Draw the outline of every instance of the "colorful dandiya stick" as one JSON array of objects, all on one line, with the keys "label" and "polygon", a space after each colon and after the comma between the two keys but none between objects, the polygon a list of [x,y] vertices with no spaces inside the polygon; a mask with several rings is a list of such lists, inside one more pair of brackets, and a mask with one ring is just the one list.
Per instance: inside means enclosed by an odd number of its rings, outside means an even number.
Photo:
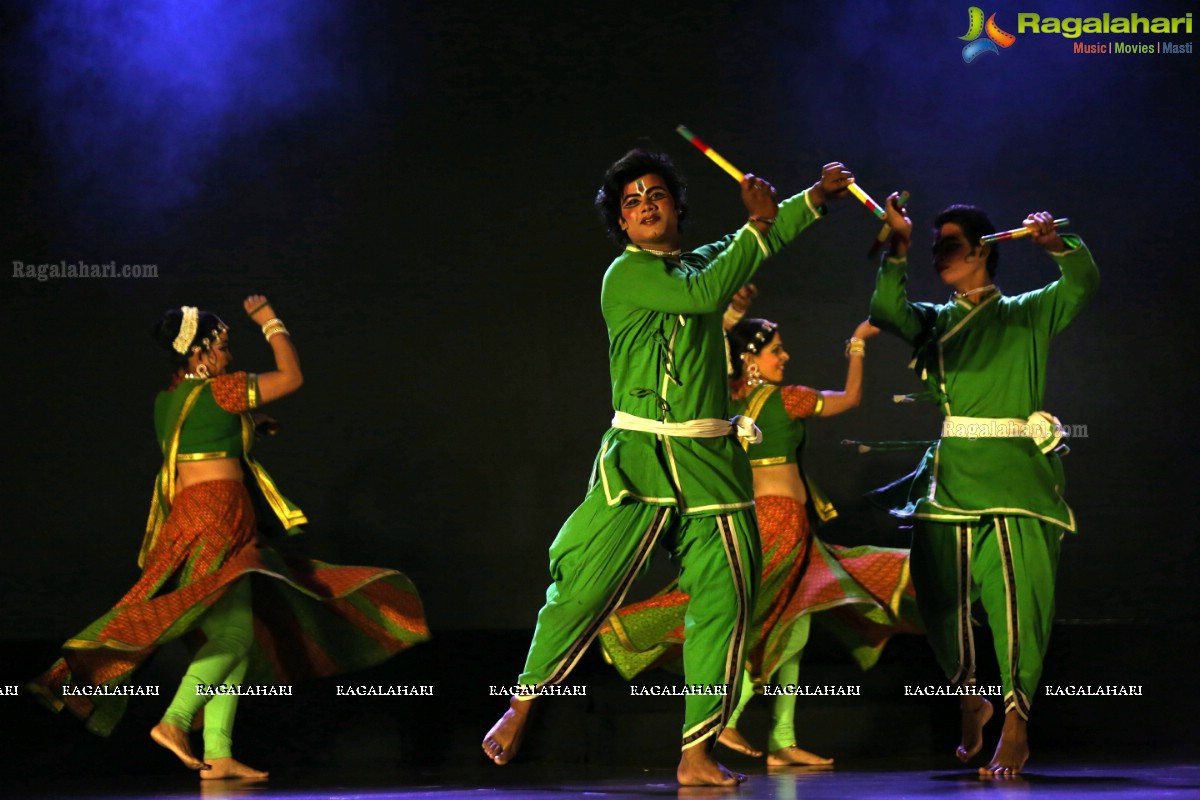
[{"label": "colorful dandiya stick", "polygon": [[879,218],[884,219],[886,215],[885,210],[876,202],[852,180],[847,186],[848,190]]},{"label": "colorful dandiya stick", "polygon": [[[1028,227],[1022,227],[1018,228],[986,235],[980,237],[980,244],[986,244],[1013,239],[1026,237],[1032,235],[1032,229]],[[1069,218],[1060,218],[1053,220],[1053,225],[1057,228],[1066,226],[1070,224]]]},{"label": "colorful dandiya stick", "polygon": [[738,170],[701,140],[684,125],[679,125],[676,129],[678,133],[692,144],[728,174],[740,183],[744,180],[744,174]]},{"label": "colorful dandiya stick", "polygon": [[[885,223],[882,227],[876,239],[872,244],[867,255],[868,259],[874,258],[887,240],[891,233],[890,225]],[[898,205],[902,210],[906,205],[910,196],[907,191],[902,191],[898,198]]]}]

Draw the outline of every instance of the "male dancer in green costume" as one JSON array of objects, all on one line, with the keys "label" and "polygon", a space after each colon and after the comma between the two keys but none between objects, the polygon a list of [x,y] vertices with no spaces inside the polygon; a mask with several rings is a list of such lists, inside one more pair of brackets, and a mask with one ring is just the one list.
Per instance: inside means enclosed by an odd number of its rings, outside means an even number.
[{"label": "male dancer in green costume", "polygon": [[[880,267],[870,310],[870,321],[915,346],[914,366],[944,414],[942,435],[913,474],[882,491],[893,501],[893,515],[916,519],[910,564],[919,608],[940,665],[955,685],[975,686],[974,645],[970,617],[972,600],[981,599],[991,627],[1004,690],[1005,722],[995,753],[980,775],[1008,776],[1019,773],[1029,754],[1026,728],[1030,704],[1038,686],[1054,613],[1054,581],[1062,534],[1076,529],[1074,515],[1062,497],[1063,471],[1055,449],[1062,435],[1056,419],[1042,410],[1049,340],[1065,328],[1093,295],[1099,280],[1095,262],[1078,236],[1059,236],[1049,212],[1032,213],[1023,223],[1060,266],[1061,277],[1043,288],[1012,297],[1003,296],[992,283],[999,254],[992,245],[980,244],[980,236],[996,231],[982,211],[970,206],[951,206],[934,220],[934,265],[942,280],[956,291],[948,304],[909,303],[906,291],[906,251],[912,223],[896,209],[895,194],[887,202],[887,221],[894,231],[891,252]],[[980,695],[965,694],[962,701],[962,740],[956,754],[964,763],[982,748],[982,727],[992,715],[992,705]]]},{"label": "male dancer in green costume", "polygon": [[676,776],[683,785],[733,785],[745,779],[714,761],[709,753],[735,702],[760,560],[750,465],[733,433],[753,435],[752,426],[731,425],[722,316],[729,299],[766,258],[782,248],[818,217],[827,196],[842,195],[853,176],[839,163],[826,164],[819,183],[780,204],[770,183],[748,174],[741,184],[742,199],[751,219],[733,235],[688,253],[681,250],[680,222],[686,217],[685,187],[667,156],[634,149],[609,168],[596,202],[612,234],[626,248],[605,273],[600,304],[608,329],[614,420],[603,439],[585,500],[564,524],[550,549],[551,585],[534,634],[518,693],[482,742],[486,755],[500,765],[516,754],[534,696],[544,687],[562,682],[591,643],[603,622],[619,605],[661,536],[681,564],[680,585],[690,595],[684,665],[687,684],[725,688],[726,695],[696,694],[687,696],[682,755]]}]

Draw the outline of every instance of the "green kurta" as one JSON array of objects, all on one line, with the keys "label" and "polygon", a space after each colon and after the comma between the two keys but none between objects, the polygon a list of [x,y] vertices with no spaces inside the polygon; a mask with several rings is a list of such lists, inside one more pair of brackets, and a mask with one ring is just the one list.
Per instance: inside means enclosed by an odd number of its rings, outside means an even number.
[{"label": "green kurta", "polygon": [[[765,258],[777,252],[818,217],[805,192],[781,203],[775,225],[762,235],[749,223],[734,234],[675,259],[659,257],[631,245],[611,264],[604,278],[601,307],[608,329],[613,408],[620,411],[655,421],[680,422],[708,418],[727,418],[730,403],[721,319],[728,300],[753,274]],[[609,506],[628,498],[651,504],[676,506],[682,514],[715,514],[753,506],[751,469],[741,448],[731,437],[705,438],[663,437],[643,432],[612,429],[604,436],[596,464],[596,478],[601,483]]]},{"label": "green kurta", "polygon": [[[995,292],[975,305],[961,299],[941,305],[909,302],[906,295],[907,261],[886,259],[880,268],[870,310],[871,322],[914,345],[914,368],[921,374],[944,415],[1025,419],[1042,408],[1050,339],[1066,327],[1095,292],[1100,277],[1090,253],[1077,236],[1063,236],[1069,249],[1054,256],[1063,276],[1043,288],[1010,298]],[[1062,496],[1063,474],[1057,454],[1043,454],[1032,438],[946,438],[931,447],[914,474],[881,491],[896,516],[953,522],[1000,514],[1033,517],[1074,532],[1074,515]]]}]

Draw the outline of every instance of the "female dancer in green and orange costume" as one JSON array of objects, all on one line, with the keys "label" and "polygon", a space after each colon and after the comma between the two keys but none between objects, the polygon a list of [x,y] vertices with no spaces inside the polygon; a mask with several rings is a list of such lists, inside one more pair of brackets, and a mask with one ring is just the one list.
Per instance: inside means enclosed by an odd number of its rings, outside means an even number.
[{"label": "female dancer in green and orange costume", "polygon": [[[798,464],[805,440],[805,418],[838,414],[856,407],[860,401],[865,341],[879,331],[866,322],[859,325],[847,348],[849,364],[845,391],[817,391],[807,387],[782,385],[788,356],[776,324],[763,319],[746,319],[731,326],[729,336],[733,412],[754,418],[763,433],[762,443],[747,447],[753,469],[756,510],[762,541],[762,576],[752,629],[755,638],[747,656],[739,702],[718,741],[728,747],[755,757],[762,755],[737,731],[737,722],[755,688],[771,681],[778,685],[766,762],[772,766],[830,765],[833,761],[798,748],[794,728],[795,689],[802,652],[808,638],[813,613],[845,642],[862,668],[873,666],[889,636],[900,630],[915,632],[906,550],[864,546],[849,548],[824,544],[812,534],[812,526],[836,516],[836,511],[805,476]],[[600,636],[608,657],[625,678],[676,659],[683,640],[683,622],[688,597],[672,585],[656,596],[613,613]],[[741,315],[731,307],[727,319]]]},{"label": "female dancer in green and orange costume", "polygon": [[[125,711],[127,696],[121,692],[136,670],[160,645],[184,637],[199,646],[167,710],[150,735],[203,778],[267,778],[267,774],[232,758],[232,728],[240,686],[290,683],[372,665],[429,636],[420,599],[412,583],[398,571],[372,567],[346,567],[281,555],[261,540],[248,487],[262,494],[285,531],[295,534],[307,520],[302,511],[286,499],[250,453],[255,431],[254,409],[298,390],[303,382],[300,363],[289,333],[264,296],[254,295],[243,301],[248,315],[261,327],[274,353],[276,369],[259,375],[227,371],[232,359],[227,326],[216,315],[187,306],[167,312],[156,326],[155,337],[169,353],[174,371],[169,388],[159,393],[154,408],[156,432],[164,458],[139,559],[142,577],[111,610],[63,645],[63,657],[28,687],[56,712],[66,706],[101,736],[109,734]],[[194,719],[203,710],[204,760],[194,756],[188,737]]]}]

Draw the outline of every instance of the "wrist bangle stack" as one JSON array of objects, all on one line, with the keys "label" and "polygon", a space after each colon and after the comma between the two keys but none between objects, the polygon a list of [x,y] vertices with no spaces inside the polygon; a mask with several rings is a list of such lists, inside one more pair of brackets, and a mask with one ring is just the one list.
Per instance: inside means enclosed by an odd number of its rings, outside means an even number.
[{"label": "wrist bangle stack", "polygon": [[739,322],[744,316],[744,312],[736,310],[731,303],[723,314],[723,321],[726,328],[731,327]]},{"label": "wrist bangle stack", "polygon": [[278,318],[274,318],[262,325],[262,331],[268,343],[274,335],[280,334],[291,335],[282,321]]},{"label": "wrist bangle stack", "polygon": [[846,341],[846,346],[845,353],[847,357],[854,356],[865,356],[865,340],[857,337],[852,337]]}]

